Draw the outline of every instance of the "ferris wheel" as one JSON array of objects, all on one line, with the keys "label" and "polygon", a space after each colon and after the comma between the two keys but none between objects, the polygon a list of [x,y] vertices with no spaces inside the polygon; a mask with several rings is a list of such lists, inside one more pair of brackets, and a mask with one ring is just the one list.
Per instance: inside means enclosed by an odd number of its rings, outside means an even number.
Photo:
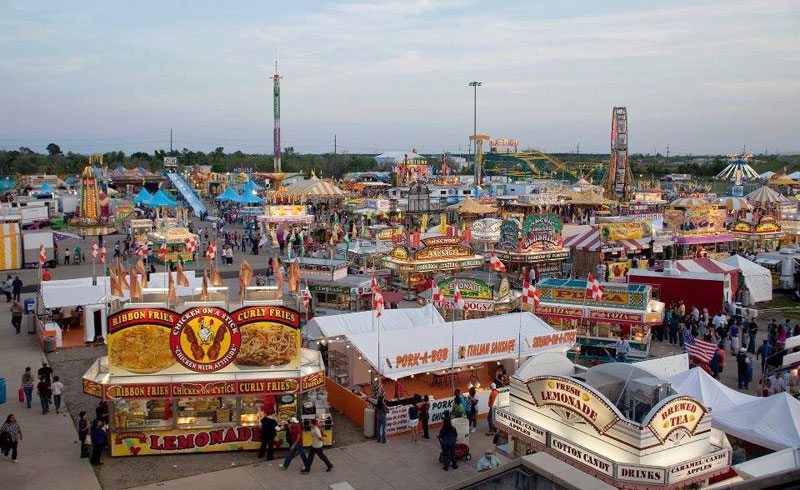
[{"label": "ferris wheel", "polygon": [[629,200],[633,195],[633,178],[628,159],[628,145],[627,112],[625,107],[614,107],[612,111],[610,161],[605,176],[603,185],[608,198],[623,201]]}]

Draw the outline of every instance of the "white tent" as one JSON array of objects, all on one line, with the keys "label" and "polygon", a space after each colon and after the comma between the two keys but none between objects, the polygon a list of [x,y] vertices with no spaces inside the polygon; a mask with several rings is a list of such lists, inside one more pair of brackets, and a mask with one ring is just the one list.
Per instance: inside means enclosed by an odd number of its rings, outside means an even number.
[{"label": "white tent", "polygon": [[775,172],[771,171],[766,171],[758,176],[759,179],[765,179],[763,180],[769,179],[776,174]]},{"label": "white tent", "polygon": [[739,255],[735,255],[721,261],[739,269],[744,277],[744,283],[750,293],[751,302],[755,303],[772,300],[772,279],[771,272],[767,269]]},{"label": "white tent", "polygon": [[372,366],[379,366],[379,372],[384,376],[395,379],[436,370],[520,357],[525,357],[542,352],[566,351],[575,344],[575,331],[557,331],[530,312],[500,315],[481,319],[466,320],[448,323],[428,324],[405,329],[370,331],[366,333],[349,335],[348,339]]},{"label": "white tent", "polygon": [[726,411],[712,413],[712,425],[733,436],[776,451],[789,448],[800,448],[800,401],[783,392],[764,398],[752,397],[756,399]]},{"label": "white tent", "polygon": [[349,336],[353,334],[361,334],[375,331],[379,323],[381,331],[399,330],[442,323],[446,322],[436,309],[430,304],[420,308],[385,309],[379,321],[374,320],[375,313],[371,310],[337,315],[314,317],[304,328],[304,335],[310,339],[314,340],[324,337],[331,338],[341,336]]},{"label": "white tent", "polygon": [[790,179],[796,180],[800,179],[800,171],[796,171],[787,175]]},{"label": "white tent", "polygon": [[800,467],[800,449],[784,449],[773,453],[738,464],[733,466],[733,469],[741,476],[746,479],[751,479],[779,473],[787,472]]},{"label": "white tent", "polygon": [[724,411],[760,398],[739,392],[724,385],[700,368],[694,368],[669,378],[670,382],[677,393],[693,397],[701,401],[713,410],[715,415],[719,411]]},{"label": "white tent", "polygon": [[800,447],[800,402],[787,394],[781,393],[764,398],[745,394],[727,387],[698,367],[670,378],[673,389],[678,393],[696,398],[712,409],[712,426],[730,435],[773,450]]}]

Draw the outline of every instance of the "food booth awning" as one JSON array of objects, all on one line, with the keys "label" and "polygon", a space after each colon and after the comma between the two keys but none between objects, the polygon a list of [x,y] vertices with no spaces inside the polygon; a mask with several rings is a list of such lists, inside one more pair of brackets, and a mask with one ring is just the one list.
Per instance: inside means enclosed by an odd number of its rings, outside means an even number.
[{"label": "food booth awning", "polygon": [[651,237],[635,239],[626,239],[610,242],[604,241],[602,236],[600,227],[596,226],[585,232],[565,238],[563,246],[569,249],[593,252],[600,251],[604,252],[621,251],[635,251],[650,248]]},{"label": "food booth awning", "polygon": [[[304,335],[310,339],[333,338],[371,332],[375,330],[378,322],[374,321],[375,312],[369,311],[358,312],[327,316],[316,317],[310,320],[304,328]],[[445,323],[444,319],[432,304],[419,308],[385,309],[379,321],[382,332],[394,330],[404,330],[416,327]]]},{"label": "food booth awning", "polygon": [[575,330],[557,331],[531,313],[524,312],[496,316],[487,318],[425,325],[408,329],[372,331],[348,336],[348,340],[366,359],[373,366],[379,366],[380,375],[395,379],[431,371],[520,357],[526,357],[537,353],[551,351],[565,351],[574,347],[576,336]]}]

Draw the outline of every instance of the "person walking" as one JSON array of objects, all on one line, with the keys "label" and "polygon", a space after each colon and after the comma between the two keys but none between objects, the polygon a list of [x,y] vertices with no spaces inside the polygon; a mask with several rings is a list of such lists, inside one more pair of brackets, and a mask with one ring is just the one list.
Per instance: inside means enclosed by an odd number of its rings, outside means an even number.
[{"label": "person walking", "polygon": [[2,283],[2,291],[6,298],[6,302],[11,302],[12,298],[12,292],[13,284],[12,286],[13,281],[11,275],[7,275],[7,279]]},{"label": "person walking", "polygon": [[25,396],[26,404],[27,408],[31,408],[32,397],[34,385],[34,378],[30,367],[26,367],[25,371],[21,378],[21,384]]},{"label": "person walking", "polygon": [[376,442],[381,443],[386,443],[386,408],[383,395],[379,395],[377,399],[375,407],[376,421]]},{"label": "person walking", "polygon": [[85,411],[81,411],[79,414],[78,435],[80,446],[80,458],[88,458],[90,454],[90,445],[91,441],[90,436],[90,424]]},{"label": "person walking", "polygon": [[740,348],[739,352],[736,354],[737,370],[737,389],[743,389],[747,383],[746,384],[747,366],[747,356],[745,348]]},{"label": "person walking", "polygon": [[290,447],[285,459],[281,467],[284,470],[288,470],[288,468],[295,456],[299,455],[303,463],[304,467],[308,467],[308,461],[303,448],[302,428],[296,418],[292,417],[290,421],[287,440],[290,441]]},{"label": "person walking", "polygon": [[107,441],[107,435],[104,426],[104,422],[100,419],[96,419],[92,424],[90,431],[90,439],[92,444],[90,462],[92,466],[99,466],[103,464],[101,461],[101,455]]},{"label": "person walking", "polygon": [[62,392],[64,387],[63,383],[60,382],[59,376],[53,376],[53,382],[51,385],[52,393],[55,409],[55,413],[58,414],[60,413],[60,409],[62,396]]},{"label": "person walking", "polygon": [[39,379],[47,382],[48,384],[51,383],[51,378],[53,371],[48,365],[46,361],[42,361],[42,367],[38,370],[37,374]]},{"label": "person walking", "polygon": [[424,395],[421,402],[419,404],[419,416],[421,421],[423,432],[423,439],[429,439],[429,430],[430,408],[430,400],[428,395]]},{"label": "person walking", "polygon": [[267,461],[274,460],[274,443],[277,432],[278,423],[275,417],[275,413],[273,412],[268,415],[266,413],[261,420],[261,441],[258,458],[263,458],[266,450],[267,457]]},{"label": "person walking", "polygon": [[469,423],[469,432],[472,433],[476,431],[477,423],[477,415],[478,411],[477,406],[479,401],[477,396],[475,386],[469,388],[466,410]]},{"label": "person walking", "polygon": [[772,356],[773,350],[773,346],[769,343],[768,339],[764,339],[762,345],[757,350],[756,355],[756,359],[761,359],[762,375],[766,372],[767,360]]},{"label": "person walking", "polygon": [[50,399],[52,395],[52,391],[50,383],[42,378],[37,385],[37,392],[40,398],[42,409],[42,414],[49,413],[49,407]]},{"label": "person walking", "polygon": [[456,430],[452,423],[449,412],[445,412],[444,417],[443,424],[437,437],[442,448],[444,469],[446,472],[452,464],[453,469],[457,469],[458,467],[455,457],[455,448],[457,441],[458,435]]},{"label": "person walking", "polygon": [[414,403],[411,404],[408,409],[408,427],[411,431],[411,437],[414,442],[418,441],[419,412],[418,403],[420,398],[418,394],[414,394]]},{"label": "person walking", "polygon": [[12,299],[16,301],[20,301],[21,290],[23,285],[23,283],[19,276],[15,276],[15,278],[12,282]]},{"label": "person walking", "polygon": [[11,312],[11,322],[16,334],[20,334],[21,330],[21,326],[23,317],[23,308],[18,300],[14,300],[10,308]]},{"label": "person walking", "polygon": [[319,421],[315,418],[311,420],[311,435],[312,441],[305,468],[300,472],[305,474],[309,473],[315,457],[317,455],[327,466],[326,472],[330,472],[332,470],[333,466],[323,451],[324,442],[322,432],[319,426]]},{"label": "person walking", "polygon": [[2,448],[3,457],[8,458],[10,452],[10,456],[13,463],[18,463],[18,444],[23,438],[23,434],[21,429],[17,422],[14,414],[9,414],[5,422],[0,429],[0,441],[3,441]]},{"label": "person walking", "polygon": [[758,326],[755,321],[751,321],[748,328],[749,340],[748,344],[747,349],[750,354],[755,354],[757,346],[756,345],[756,338],[758,331]]},{"label": "person walking", "polygon": [[70,248],[68,247],[66,247],[64,253],[64,265],[70,265],[71,253]]},{"label": "person walking", "polygon": [[485,434],[488,436],[494,435],[497,431],[494,423],[495,405],[498,394],[497,387],[495,383],[490,383],[490,393],[488,401],[489,412],[487,418],[488,428],[488,432]]}]

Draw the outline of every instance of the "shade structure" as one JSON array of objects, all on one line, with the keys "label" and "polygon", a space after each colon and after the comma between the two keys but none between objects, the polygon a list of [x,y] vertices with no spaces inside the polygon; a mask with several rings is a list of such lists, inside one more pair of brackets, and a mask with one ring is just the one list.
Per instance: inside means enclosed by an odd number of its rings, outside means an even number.
[{"label": "shade structure", "polygon": [[45,192],[49,192],[54,190],[52,186],[48,183],[46,182],[40,186],[38,190],[38,191]]},{"label": "shade structure", "polygon": [[477,215],[490,214],[498,213],[498,208],[495,206],[481,203],[469,197],[467,197],[460,203],[448,206],[448,209],[457,210],[461,214],[473,214]]},{"label": "shade structure", "polygon": [[162,189],[159,189],[146,204],[150,207],[176,207],[178,206],[177,202]]},{"label": "shade structure", "polygon": [[727,274],[730,278],[731,290],[735,292],[738,288],[738,276],[740,269],[732,265],[719,261],[705,257],[680,260],[674,262],[675,268],[680,271],[694,273],[702,273]]},{"label": "shade structure", "polygon": [[733,211],[748,210],[752,209],[752,206],[745,197],[731,196],[726,196],[718,199],[719,203],[726,206],[729,211]]},{"label": "shade structure", "polygon": [[264,189],[264,187],[257,184],[254,181],[250,180],[244,186],[242,191],[243,193],[255,191],[259,191]]},{"label": "shade structure", "polygon": [[767,185],[782,186],[793,186],[798,185],[798,181],[788,175],[780,175],[778,176],[774,176],[767,181]]},{"label": "shade structure", "polygon": [[226,190],[215,198],[216,201],[226,201],[239,202],[241,196],[229,186]]},{"label": "shade structure", "polygon": [[739,255],[735,255],[728,258],[723,261],[724,263],[740,270],[744,279],[745,285],[749,291],[753,303],[768,301],[772,300],[772,278],[770,270],[755,263]]},{"label": "shade structure", "polygon": [[345,196],[347,193],[330,182],[320,179],[313,174],[309,179],[296,182],[286,187],[285,193],[289,195],[296,196],[321,197],[332,197]]},{"label": "shade structure", "polygon": [[594,226],[585,232],[570,236],[564,240],[563,247],[568,249],[593,252],[600,251],[606,252],[617,251],[635,251],[650,248],[650,238],[648,237],[635,240],[624,240],[613,242],[603,242],[599,226]]},{"label": "shade structure", "polygon": [[578,191],[567,189],[558,193],[566,197],[566,204],[587,205],[603,205],[612,203],[613,201],[609,200],[598,194],[589,188],[585,188],[585,189]]},{"label": "shade structure", "polygon": [[136,204],[146,204],[152,199],[153,195],[148,192],[143,186],[132,201]]},{"label": "shade structure", "polygon": [[240,204],[264,204],[265,201],[253,192],[244,192],[240,197],[237,202]]},{"label": "shade structure", "polygon": [[703,205],[708,203],[706,200],[695,197],[687,197],[685,198],[680,198],[675,200],[670,203],[671,206],[676,207],[691,207]]},{"label": "shade structure", "polygon": [[784,196],[767,186],[762,186],[747,195],[748,201],[760,204],[768,204],[788,201],[788,198]]}]

